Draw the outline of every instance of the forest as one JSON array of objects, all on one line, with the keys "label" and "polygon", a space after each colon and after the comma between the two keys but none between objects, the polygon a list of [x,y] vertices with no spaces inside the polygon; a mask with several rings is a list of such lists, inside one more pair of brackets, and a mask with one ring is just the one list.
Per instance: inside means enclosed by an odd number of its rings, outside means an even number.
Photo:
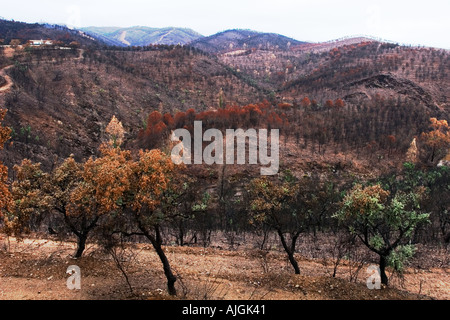
[{"label": "forest", "polygon": [[[450,222],[447,210],[450,172],[447,166],[429,166],[445,157],[450,143],[450,129],[446,120],[431,119],[427,130],[420,135],[417,143],[406,149],[397,143],[394,135],[384,136],[377,145],[370,145],[369,140],[375,132],[366,131],[367,136],[352,137],[350,128],[358,128],[358,123],[339,109],[342,101],[331,102],[328,111],[336,121],[333,127],[335,131],[325,127],[306,135],[298,133],[299,128],[289,127],[288,117],[300,117],[293,106],[278,106],[272,109],[267,102],[257,105],[225,108],[211,114],[192,110],[172,116],[154,111],[148,117],[146,129],[140,132],[136,142],[145,148],[136,153],[122,148],[124,133],[122,123],[113,117],[104,132],[108,138],[99,148],[100,156],[80,163],[70,156],[50,172],[43,171],[39,164],[26,159],[14,167],[16,180],[9,186],[6,166],[2,166],[2,232],[20,237],[45,225],[50,233],[70,235],[76,238],[77,248],[74,257],[80,258],[85,250],[87,241],[95,241],[110,252],[136,236],[143,237],[152,244],[162,263],[169,294],[176,295],[175,278],[162,246],[173,236],[179,246],[201,243],[204,247],[209,246],[212,232],[222,231],[231,242],[241,233],[249,232],[263,235],[258,246],[265,251],[265,240],[270,232],[275,232],[291,264],[294,273],[299,274],[301,269],[294,255],[299,236],[304,233],[339,233],[349,231],[347,239],[339,239],[341,247],[358,240],[378,256],[382,284],[389,285],[385,269],[389,267],[400,273],[414,253],[416,243],[450,243]],[[178,127],[192,128],[194,118],[214,127],[263,126],[281,128],[286,140],[301,139],[304,146],[325,154],[325,146],[333,146],[335,154],[343,148],[360,147],[360,152],[370,153],[372,148],[383,149],[386,155],[408,154],[402,168],[372,180],[336,176],[323,181],[313,176],[297,177],[288,167],[274,177],[244,177],[248,181],[236,183],[229,179],[227,164],[218,169],[217,184],[212,192],[203,190],[209,178],[195,173],[192,168],[174,164],[167,153],[168,131]],[[302,100],[302,114],[310,112],[309,98]],[[2,145],[9,139],[10,129],[2,127]],[[347,140],[356,140],[350,145],[342,144],[342,131],[349,132]],[[329,129],[330,135],[322,134]],[[406,124],[414,125],[412,120]]]},{"label": "forest", "polygon": [[[5,243],[1,253],[4,261],[10,259],[11,246],[25,244],[28,239],[50,239],[56,243],[74,243],[69,260],[86,264],[95,252],[114,266],[119,273],[120,290],[139,291],[139,283],[164,274],[164,292],[171,297],[189,297],[194,281],[182,272],[184,256],[194,250],[196,259],[206,258],[207,250],[227,257],[222,266],[248,255],[265,276],[249,281],[256,284],[264,277],[266,287],[273,285],[266,276],[306,295],[308,284],[291,284],[310,267],[310,259],[328,270],[322,281],[345,279],[340,285],[358,284],[365,289],[364,266],[377,265],[385,294],[403,294],[398,283],[416,269],[448,270],[448,246],[450,242],[450,134],[447,99],[448,52],[432,49],[402,47],[392,44],[363,42],[320,52],[306,52],[293,49],[254,48],[237,55],[204,52],[194,47],[165,45],[127,48],[77,45],[65,50],[50,48],[16,48],[2,52],[0,65],[14,84],[11,89],[1,93],[0,130],[0,225]],[[170,138],[175,129],[187,129],[194,137],[194,121],[202,121],[202,130],[217,129],[224,133],[228,129],[278,129],[280,133],[280,168],[276,175],[260,176],[258,166],[250,164],[174,164],[169,154],[176,143]],[[151,276],[133,280],[133,263],[141,244],[150,245],[155,255],[144,262],[156,268]],[[219,282],[213,282],[199,298],[218,298]],[[421,281],[417,298],[429,298],[432,294],[423,293]]]}]

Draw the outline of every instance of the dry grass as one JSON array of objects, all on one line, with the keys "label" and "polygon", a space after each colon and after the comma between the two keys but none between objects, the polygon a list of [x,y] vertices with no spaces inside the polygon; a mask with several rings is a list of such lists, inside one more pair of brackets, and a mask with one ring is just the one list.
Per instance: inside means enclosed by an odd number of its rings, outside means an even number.
[{"label": "dry grass", "polygon": [[[213,248],[181,247],[166,247],[165,250],[177,276],[178,299],[213,300],[265,300],[370,299],[450,299],[450,280],[448,267],[422,270],[411,268],[406,271],[402,281],[393,280],[393,287],[380,290],[368,290],[364,284],[365,268],[361,270],[358,280],[352,283],[348,280],[351,261],[344,261],[339,265],[336,278],[331,277],[332,263],[328,261],[297,255],[302,274],[294,275],[288,262],[282,252],[271,250],[264,253],[250,249],[228,250]],[[153,299],[173,299],[166,294],[165,280],[159,260],[149,244],[140,244],[133,246],[133,260],[124,261],[128,278],[133,290],[131,293],[122,273],[117,267],[113,259],[93,246],[89,247],[84,257],[78,260],[71,258],[74,248],[73,243],[39,239],[25,239],[22,243],[10,238],[10,252],[0,251],[0,299],[7,299]],[[66,286],[67,277],[66,270],[69,265],[78,265],[82,273],[82,290],[69,290]]]}]

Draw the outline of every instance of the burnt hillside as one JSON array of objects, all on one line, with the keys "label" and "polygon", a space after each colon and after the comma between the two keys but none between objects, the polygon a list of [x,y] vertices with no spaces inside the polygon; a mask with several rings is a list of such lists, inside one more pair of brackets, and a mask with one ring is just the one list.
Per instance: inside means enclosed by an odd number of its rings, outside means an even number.
[{"label": "burnt hillside", "polygon": [[77,49],[71,50],[37,49],[25,51],[17,50],[14,56],[6,60],[9,65],[5,71],[14,83],[13,87],[5,92],[0,93],[0,103],[8,109],[6,124],[13,128],[12,140],[15,147],[7,149],[6,164],[13,164],[25,157],[29,157],[49,167],[56,157],[65,157],[72,153],[80,160],[94,154],[101,140],[101,134],[113,115],[117,116],[126,126],[128,138],[132,139],[145,124],[146,117],[153,110],[169,111],[186,110],[190,108],[203,109],[218,107],[220,91],[225,97],[225,102],[231,104],[246,104],[264,99],[265,95],[264,91],[238,76],[228,67],[200,52],[181,47],[162,46],[135,51]]},{"label": "burnt hillside", "polygon": [[68,44],[74,41],[87,46],[96,46],[104,44],[102,41],[98,41],[78,30],[68,28],[60,25],[38,24],[39,23],[32,24],[14,21],[4,20],[0,20],[0,39],[2,39],[4,44],[10,44],[11,40],[17,39],[23,44],[30,40],[51,39],[49,40],[60,41],[65,44]]},{"label": "burnt hillside", "polygon": [[[260,127],[280,128],[285,143],[301,153],[301,157],[288,158],[290,165],[295,166],[318,155],[322,164],[333,160],[338,153],[354,158],[357,154],[370,162],[376,149],[383,158],[394,153],[403,154],[413,137],[428,129],[430,116],[448,120],[449,98],[448,76],[450,57],[448,51],[430,48],[411,48],[364,39],[360,42],[335,46],[328,51],[300,50],[288,38],[248,31],[232,30],[208,39],[214,44],[235,43],[234,50],[216,54],[190,46],[171,46],[165,45],[123,48],[106,46],[93,47],[81,42],[80,49],[62,50],[51,48],[9,48],[2,51],[0,62],[3,68],[0,83],[9,87],[0,93],[0,104],[8,109],[6,124],[12,128],[12,145],[8,145],[3,157],[9,167],[26,157],[43,163],[44,168],[50,168],[56,160],[72,154],[80,161],[96,153],[105,127],[113,115],[122,120],[127,132],[126,139],[133,147],[139,132],[148,127],[148,115],[155,110],[163,114],[175,114],[191,110],[207,119],[206,113],[229,106],[243,106],[268,102],[268,113],[255,122]],[[13,23],[10,34],[15,37],[24,32],[29,39],[35,37],[31,30],[55,30],[42,26],[3,21],[5,27]],[[273,44],[268,46],[243,50],[245,44],[248,49],[252,39],[265,39]],[[387,136],[395,136],[395,144],[389,144]],[[240,123],[229,123],[234,127]]]}]

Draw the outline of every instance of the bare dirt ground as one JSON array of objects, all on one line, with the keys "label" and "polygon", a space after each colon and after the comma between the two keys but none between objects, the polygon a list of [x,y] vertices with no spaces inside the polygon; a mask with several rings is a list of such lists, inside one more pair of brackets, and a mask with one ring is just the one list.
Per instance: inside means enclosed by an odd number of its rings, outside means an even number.
[{"label": "bare dirt ground", "polygon": [[[280,251],[272,250],[263,258],[259,251],[245,249],[229,250],[213,248],[168,246],[164,249],[178,278],[177,285],[178,295],[176,299],[276,300],[379,299],[450,299],[450,267],[426,268],[408,268],[402,281],[393,280],[390,287],[379,290],[369,290],[365,284],[367,266],[363,267],[358,281],[352,282],[348,281],[349,262],[344,262],[339,266],[337,276],[331,278],[332,262],[321,259],[311,259],[298,254],[297,258],[302,271],[302,275],[294,275],[286,258]],[[134,244],[119,255],[132,288],[127,285],[125,278],[109,255],[103,253],[93,245],[88,248],[83,258],[77,260],[72,258],[75,247],[75,243],[35,238],[28,238],[18,242],[15,238],[3,238],[0,242],[0,300],[65,300],[174,299],[168,296],[161,264],[150,244]],[[69,265],[78,265],[81,271],[81,290],[71,290],[66,287],[69,276],[66,272]]]},{"label": "bare dirt ground", "polygon": [[0,86],[0,92],[4,92],[9,90],[13,85],[13,83],[10,77],[6,74],[6,70],[7,70],[13,67],[14,66],[8,66],[0,70],[0,78],[4,79],[3,83],[4,84]]}]

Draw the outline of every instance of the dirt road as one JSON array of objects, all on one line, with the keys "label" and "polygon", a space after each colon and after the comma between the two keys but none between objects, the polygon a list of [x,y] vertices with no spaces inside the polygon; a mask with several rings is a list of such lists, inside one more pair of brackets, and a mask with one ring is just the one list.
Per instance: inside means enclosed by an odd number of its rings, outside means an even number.
[{"label": "dirt road", "polygon": [[[361,272],[361,280],[355,283],[348,281],[347,268],[344,264],[340,267],[336,279],[330,276],[330,265],[300,256],[296,257],[302,269],[302,275],[294,275],[289,264],[282,253],[274,251],[269,253],[264,267],[260,258],[251,251],[243,250],[230,250],[196,247],[165,247],[166,253],[178,278],[177,284],[178,298],[199,299],[275,300],[367,299],[450,299],[450,277],[448,271],[443,269],[421,270],[407,270],[402,286],[394,283],[392,287],[379,290],[369,290],[364,283],[365,272]],[[8,244],[5,240],[0,241],[0,299],[40,299],[60,300],[65,299],[168,299],[162,267],[156,254],[150,244],[136,244],[121,257],[133,291],[130,290],[122,274],[109,256],[92,246],[88,248],[83,258],[74,260],[71,256],[75,248],[75,243],[41,239],[29,239],[19,242],[12,238],[9,245],[11,250],[6,251]],[[68,290],[66,269],[71,265],[81,267],[81,290]]]},{"label": "dirt road", "polygon": [[0,92],[5,92],[9,90],[10,90],[13,85],[13,81],[12,80],[6,73],[6,71],[13,67],[13,65],[10,65],[0,70],[0,77],[2,77],[6,81],[0,88]]}]

